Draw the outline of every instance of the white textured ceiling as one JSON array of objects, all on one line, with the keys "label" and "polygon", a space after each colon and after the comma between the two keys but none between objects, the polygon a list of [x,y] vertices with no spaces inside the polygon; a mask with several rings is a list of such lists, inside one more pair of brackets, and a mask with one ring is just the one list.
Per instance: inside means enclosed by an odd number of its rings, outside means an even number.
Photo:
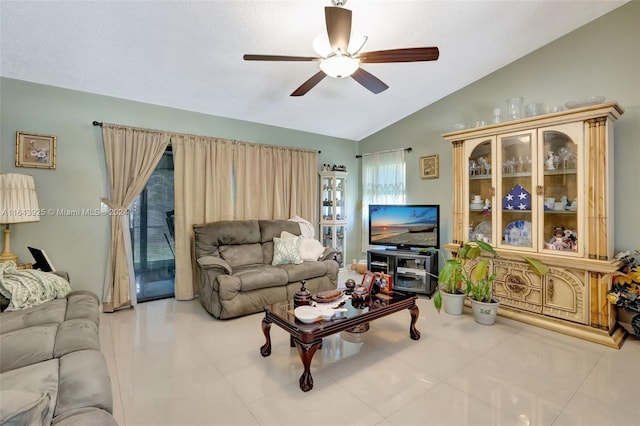
[{"label": "white textured ceiling", "polygon": [[0,0],[0,72],[1,76],[138,101],[350,139],[359,140],[391,124],[622,5],[625,1],[514,0],[508,1],[381,1],[349,0],[345,6],[353,11],[353,30],[370,37],[363,51],[410,47],[437,46],[440,50],[439,61],[395,64],[368,64],[363,67],[389,85],[389,89],[375,96],[352,79],[325,79],[303,97],[289,97],[290,93],[319,70],[317,62],[244,62],[241,56],[246,53],[316,56],[310,44],[315,36],[325,31],[324,7],[331,5],[330,1],[18,1]]}]

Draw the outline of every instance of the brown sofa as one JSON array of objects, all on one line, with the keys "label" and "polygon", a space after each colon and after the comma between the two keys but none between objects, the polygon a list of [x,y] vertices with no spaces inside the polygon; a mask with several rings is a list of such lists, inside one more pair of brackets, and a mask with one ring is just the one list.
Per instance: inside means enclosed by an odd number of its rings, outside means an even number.
[{"label": "brown sofa", "polygon": [[262,311],[266,305],[292,300],[294,295],[301,287],[301,281],[306,281],[305,287],[312,293],[337,288],[338,266],[334,259],[336,250],[327,247],[317,261],[305,261],[299,264],[286,264],[272,265],[274,254],[274,237],[280,238],[283,231],[298,236],[302,233],[297,222],[285,220],[241,220],[213,222],[194,226],[195,240],[195,257],[199,266],[199,298],[204,308],[216,318],[225,319],[254,313]]}]

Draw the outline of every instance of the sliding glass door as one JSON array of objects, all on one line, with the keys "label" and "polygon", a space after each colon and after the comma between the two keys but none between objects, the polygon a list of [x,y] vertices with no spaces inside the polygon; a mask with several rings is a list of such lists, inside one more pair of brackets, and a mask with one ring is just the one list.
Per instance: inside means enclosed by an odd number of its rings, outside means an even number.
[{"label": "sliding glass door", "polygon": [[175,261],[174,246],[174,179],[173,154],[169,146],[149,180],[145,188],[130,207],[130,228],[135,276],[137,301],[141,302],[174,296]]}]

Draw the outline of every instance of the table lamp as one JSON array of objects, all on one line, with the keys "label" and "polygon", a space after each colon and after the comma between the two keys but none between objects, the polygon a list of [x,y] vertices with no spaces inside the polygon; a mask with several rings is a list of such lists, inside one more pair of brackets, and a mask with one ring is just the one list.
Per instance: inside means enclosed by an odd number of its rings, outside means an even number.
[{"label": "table lamp", "polygon": [[10,224],[26,222],[35,222],[40,220],[38,204],[33,177],[29,175],[10,173],[0,173],[0,224],[6,225],[4,231],[4,247],[0,257],[0,262],[13,261],[17,263],[17,256],[10,251]]}]

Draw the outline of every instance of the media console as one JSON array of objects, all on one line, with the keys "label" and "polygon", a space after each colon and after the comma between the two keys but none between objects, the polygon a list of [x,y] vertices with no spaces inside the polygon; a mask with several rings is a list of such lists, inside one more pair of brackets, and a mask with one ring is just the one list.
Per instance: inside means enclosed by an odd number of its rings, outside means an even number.
[{"label": "media console", "polygon": [[371,249],[367,251],[367,266],[369,271],[374,272],[380,272],[391,275],[393,279],[393,288],[406,292],[425,294],[430,296],[435,290],[437,283],[437,278],[428,274],[438,275],[438,259],[436,251],[427,251],[422,253],[411,251],[376,249]]}]

